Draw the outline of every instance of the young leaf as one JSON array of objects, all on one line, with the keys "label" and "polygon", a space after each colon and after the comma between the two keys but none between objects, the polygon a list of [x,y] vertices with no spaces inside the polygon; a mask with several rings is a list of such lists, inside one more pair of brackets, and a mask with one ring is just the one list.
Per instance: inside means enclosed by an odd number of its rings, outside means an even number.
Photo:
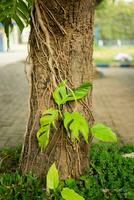
[{"label": "young leaf", "polygon": [[66,84],[66,81],[62,81],[58,86],[53,93],[53,97],[55,101],[58,105],[61,105],[65,103],[66,102],[67,92],[65,84]]},{"label": "young leaf", "polygon": [[95,124],[91,127],[90,131],[91,130],[92,135],[96,138],[105,142],[117,142],[117,138],[115,133],[108,127],[103,124]]},{"label": "young leaf", "polygon": [[66,200],[85,200],[85,198],[84,198],[77,193],[72,189],[67,188],[63,188],[63,190],[61,192],[62,197]]},{"label": "young leaf", "polygon": [[72,140],[76,139],[79,140],[79,134],[81,133],[83,136],[86,142],[88,143],[88,137],[89,129],[88,124],[86,120],[80,113],[76,112],[68,113],[70,112],[65,112],[64,115],[64,125],[67,131],[71,133],[71,138]]},{"label": "young leaf", "polygon": [[50,127],[49,125],[45,127],[41,127],[37,133],[37,138],[40,149],[41,147],[41,151],[43,151],[45,149],[49,142]]},{"label": "young leaf", "polygon": [[92,88],[92,85],[91,84],[87,82],[88,83],[84,83],[77,88],[76,88],[72,90],[73,92],[72,94],[71,90],[69,94],[68,93],[67,101],[76,100],[80,99],[87,95],[88,91]]},{"label": "young leaf", "polygon": [[54,162],[53,164],[50,168],[47,174],[47,189],[53,189],[54,190],[58,187],[59,183],[59,178],[58,171]]},{"label": "young leaf", "polygon": [[55,127],[56,129],[55,125],[55,121],[58,117],[58,110],[56,110],[52,108],[50,109],[49,109],[43,112],[41,117],[40,120],[40,128],[38,132],[37,133],[37,138],[39,146],[43,152],[44,148],[45,149],[49,141],[50,130],[51,126]]},{"label": "young leaf", "polygon": [[41,126],[52,125],[55,127],[54,121],[55,123],[55,121],[58,117],[58,110],[51,108],[47,110],[42,113],[42,117],[40,119],[40,124]]},{"label": "young leaf", "polygon": [[69,90],[66,85],[66,81],[62,81],[58,86],[53,93],[53,97],[55,101],[58,105],[62,105],[66,103],[67,101],[71,101],[80,99],[87,95],[87,94],[89,90],[90,88],[91,90],[92,85],[89,83],[84,83],[80,86],[77,88],[71,90],[71,89]]}]

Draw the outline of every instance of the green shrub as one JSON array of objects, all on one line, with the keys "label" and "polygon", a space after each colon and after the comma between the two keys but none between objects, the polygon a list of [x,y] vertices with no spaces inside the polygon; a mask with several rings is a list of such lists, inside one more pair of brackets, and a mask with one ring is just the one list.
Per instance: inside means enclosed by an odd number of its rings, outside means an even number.
[{"label": "green shrub", "polygon": [[5,173],[1,175],[0,180],[0,199],[5,200],[36,200],[40,200],[44,199],[45,195],[45,194],[43,191],[43,184],[41,180],[37,179],[37,177],[30,173],[24,176],[23,176],[17,171],[14,173]]},{"label": "green shrub", "polygon": [[[126,158],[122,157],[122,154],[127,153],[134,151],[134,145],[130,145],[120,146],[113,144],[93,144],[91,150],[91,162],[90,169],[82,176],[77,180],[72,179],[68,179],[60,183],[57,190],[50,193],[52,200],[63,200],[60,195],[61,190],[66,187],[73,189],[87,200],[103,200],[107,199],[112,200],[124,200],[122,199],[130,200],[134,200],[134,158]],[[43,181],[41,180],[31,173],[24,176],[18,170],[18,164],[20,153],[20,147],[18,148],[8,149],[0,151],[0,156],[2,161],[2,156],[8,156],[10,163],[7,158],[1,162],[0,181],[0,199],[5,200],[44,200],[46,195],[45,184],[45,176]]]},{"label": "green shrub", "polygon": [[[96,180],[95,187],[90,186],[92,191],[91,193],[90,191],[90,196],[92,192],[93,194],[97,193],[96,189],[98,186],[98,191],[100,186],[101,187],[101,191],[103,191],[104,198],[107,199],[127,199],[131,200],[134,199],[134,159],[132,158],[126,158],[122,157],[123,152],[124,153],[132,152],[134,148],[134,146],[132,145],[127,145],[123,147],[119,147],[118,145],[101,144],[97,145],[95,143],[92,147],[92,152],[91,161],[92,159],[91,167],[88,173],[89,177],[93,175],[94,180]],[[97,196],[96,198],[92,198],[95,199],[99,199]],[[127,151],[128,148],[128,152]]]},{"label": "green shrub", "polygon": [[19,166],[19,162],[21,150],[21,146],[16,146],[18,147],[10,147],[9,149],[9,147],[1,149],[0,152],[0,173],[13,172],[17,170]]}]

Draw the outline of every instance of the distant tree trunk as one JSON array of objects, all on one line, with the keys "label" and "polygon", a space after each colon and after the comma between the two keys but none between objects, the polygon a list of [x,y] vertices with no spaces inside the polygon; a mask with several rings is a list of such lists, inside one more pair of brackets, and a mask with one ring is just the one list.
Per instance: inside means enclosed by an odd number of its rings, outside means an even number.
[{"label": "distant tree trunk", "polygon": [[[86,81],[92,82],[93,73],[92,60],[93,30],[94,0],[36,0],[34,4],[34,8],[32,12],[32,20],[30,38],[30,57],[32,62],[31,66],[30,97],[30,113],[29,120],[25,137],[24,146],[22,154],[21,166],[23,173],[32,170],[39,176],[45,175],[47,173],[48,169],[53,162],[55,162],[60,172],[61,179],[64,179],[68,177],[77,177],[83,173],[89,166],[89,146],[83,141],[78,142],[74,145],[67,137],[65,130],[60,122],[57,124],[58,128],[57,131],[52,129],[50,142],[42,154],[39,148],[36,137],[36,134],[39,128],[39,117],[43,111],[51,107],[56,107],[56,106],[52,98],[52,93],[57,85],[62,80],[67,80],[70,88],[75,87]],[[91,109],[92,96],[91,93],[82,101],[78,101],[77,110],[81,112],[92,125],[93,119]],[[63,109],[73,111],[76,106],[75,103],[70,103],[66,106],[63,106]]]}]

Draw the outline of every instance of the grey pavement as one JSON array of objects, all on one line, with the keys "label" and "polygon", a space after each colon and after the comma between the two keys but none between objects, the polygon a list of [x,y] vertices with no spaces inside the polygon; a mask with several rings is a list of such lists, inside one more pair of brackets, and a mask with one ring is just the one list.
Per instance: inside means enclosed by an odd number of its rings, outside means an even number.
[{"label": "grey pavement", "polygon": [[94,82],[94,93],[93,102],[94,114],[97,122],[102,122],[108,125],[119,135],[121,142],[126,143],[134,143],[134,69],[132,68],[109,68],[107,69],[101,69],[102,73],[103,73],[104,77],[96,80]]},{"label": "grey pavement", "polygon": [[27,56],[27,46],[26,44],[23,44],[19,45],[15,45],[7,52],[0,52],[0,67],[3,67],[9,64],[11,64],[17,62],[21,60],[25,60]]},{"label": "grey pavement", "polygon": [[[104,77],[94,80],[94,95],[93,100],[94,114],[98,122],[102,122],[112,127],[114,131],[118,134],[121,139],[121,141],[126,143],[130,142],[134,142],[134,136],[133,138],[134,130],[134,69],[123,69],[119,68],[115,69],[111,68],[112,69],[104,69],[103,71]],[[27,81],[25,77],[24,68],[24,62],[18,62],[0,68],[0,147],[7,146],[14,146],[22,143],[27,121],[28,113],[28,85]]]},{"label": "grey pavement", "polygon": [[0,68],[0,147],[7,146],[13,146],[22,143],[23,137],[25,130],[28,112],[27,106],[28,90],[28,86],[27,81],[25,77],[24,70],[24,62],[20,62],[18,63],[14,63],[10,65]]}]

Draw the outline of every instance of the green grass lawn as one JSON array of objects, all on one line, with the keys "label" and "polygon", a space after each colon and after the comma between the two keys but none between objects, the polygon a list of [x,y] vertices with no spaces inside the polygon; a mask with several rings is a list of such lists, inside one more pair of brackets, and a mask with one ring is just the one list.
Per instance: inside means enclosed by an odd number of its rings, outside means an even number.
[{"label": "green grass lawn", "polygon": [[[132,46],[125,46],[119,47],[113,46],[111,47],[94,47],[94,51],[93,56],[95,64],[96,63],[111,63],[115,62],[114,58],[116,54],[117,55],[119,53],[123,53],[128,54],[133,57],[134,60],[134,47]],[[134,61],[132,61],[132,65],[134,62]]]},{"label": "green grass lawn", "polygon": [[[91,148],[91,163],[90,167],[85,174],[78,179],[68,179],[60,183],[58,189],[54,192],[50,192],[51,200],[65,200],[60,196],[60,192],[64,186],[65,187],[73,188],[76,192],[83,196],[87,200],[134,200],[134,158],[124,158],[122,155],[125,153],[129,153],[134,152],[134,145],[130,145],[120,146],[116,144],[104,144],[100,143],[98,144],[93,144]],[[19,159],[21,150],[22,147],[3,149],[0,152],[0,200],[46,200],[45,177],[39,180],[35,175],[31,173],[24,175],[23,176],[19,170]]]}]

